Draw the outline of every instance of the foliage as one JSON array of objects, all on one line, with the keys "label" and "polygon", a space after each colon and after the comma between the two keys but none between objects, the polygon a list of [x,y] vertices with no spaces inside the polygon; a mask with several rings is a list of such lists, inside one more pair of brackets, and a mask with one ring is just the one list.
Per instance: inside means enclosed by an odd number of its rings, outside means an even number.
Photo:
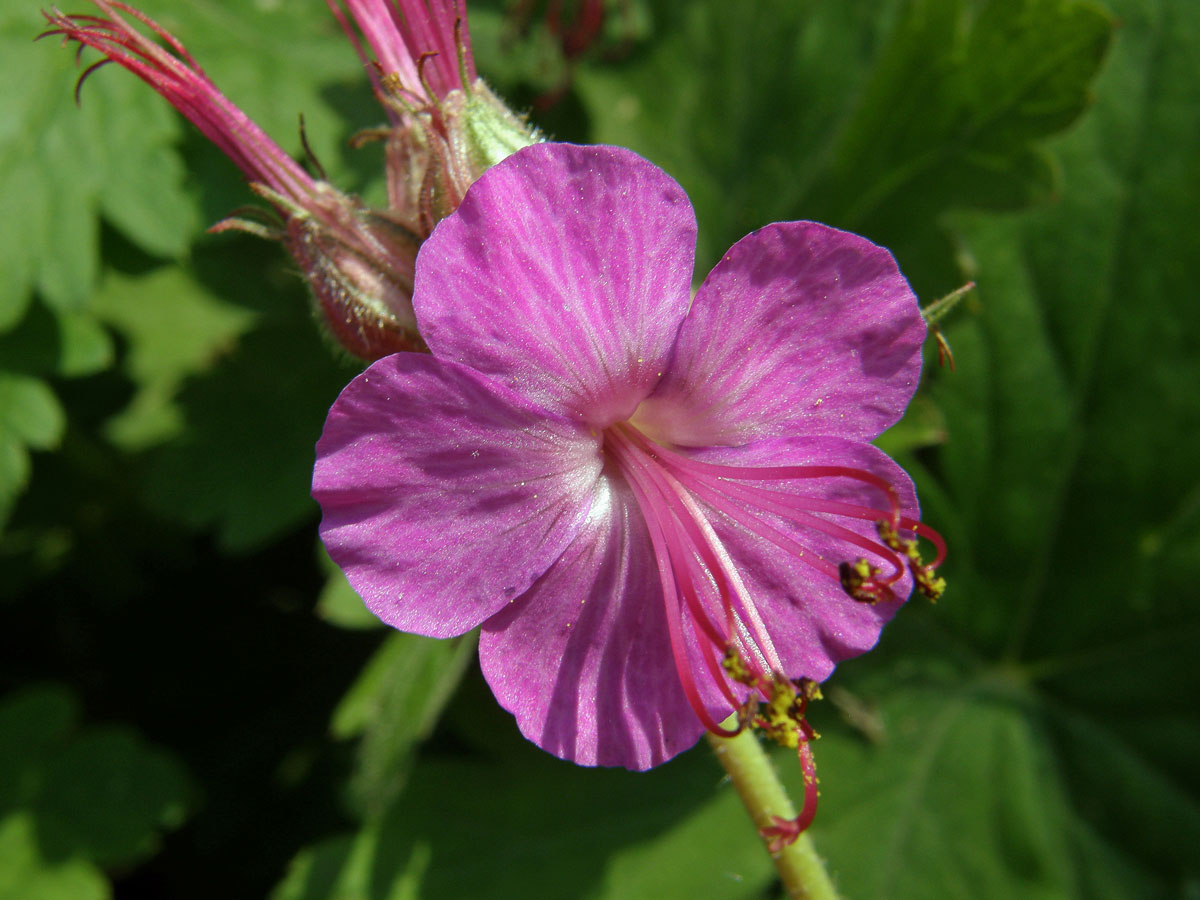
[{"label": "foliage", "polygon": [[[1200,884],[1200,728],[1193,709],[1200,669],[1186,652],[1200,635],[1200,486],[1192,459],[1200,440],[1200,313],[1189,298],[1200,276],[1200,238],[1192,222],[1200,186],[1200,21],[1190,0],[1110,0],[1111,13],[1085,0],[875,0],[859,3],[634,0],[614,4],[601,46],[544,78],[537,61],[557,51],[544,30],[518,35],[498,0],[469,7],[479,67],[507,97],[531,103],[569,69],[574,82],[541,120],[559,139],[626,144],[664,166],[690,191],[701,222],[701,266],[748,231],[772,219],[817,218],[889,245],[926,301],[972,279],[979,287],[945,325],[957,371],[930,367],[923,394],[887,444],[917,474],[926,517],[951,543],[944,602],[905,609],[874,653],[841,667],[815,712],[823,799],[813,835],[847,898],[1191,896]],[[53,679],[70,687],[16,690],[0,706],[0,897],[207,896],[237,892],[293,900],[477,897],[773,897],[771,865],[703,747],[648,775],[574,769],[527,745],[481,683],[469,642],[439,643],[373,630],[317,555],[308,478],[324,411],[355,370],[317,338],[300,284],[275,246],[202,229],[251,199],[233,168],[131,76],[110,66],[89,78],[75,107],[71,53],[37,42],[37,4],[0,0],[0,68],[23,89],[0,100],[0,602],[11,622],[0,642],[4,687]],[[216,82],[287,148],[299,151],[298,113],[333,180],[371,196],[379,194],[379,149],[344,150],[346,138],[381,119],[358,63],[321,3],[161,2],[143,4],[182,37]]]}]

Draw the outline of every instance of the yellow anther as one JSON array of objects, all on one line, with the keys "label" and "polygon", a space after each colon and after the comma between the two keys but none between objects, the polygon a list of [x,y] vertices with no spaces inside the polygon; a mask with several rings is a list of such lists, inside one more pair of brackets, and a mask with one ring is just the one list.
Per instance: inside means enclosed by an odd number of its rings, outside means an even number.
[{"label": "yellow anther", "polygon": [[883,598],[884,594],[872,580],[877,575],[882,571],[878,568],[870,565],[866,559],[860,558],[854,563],[842,562],[839,566],[839,575],[842,586],[846,593],[854,600],[870,604],[874,604]]},{"label": "yellow anther", "polygon": [[750,687],[755,687],[759,679],[752,671],[737,649],[731,645],[727,648],[721,665],[733,680]]},{"label": "yellow anther", "polygon": [[760,729],[765,736],[785,747],[796,749],[802,744],[819,736],[806,722],[805,717],[808,701],[822,697],[819,687],[812,679],[803,678],[793,682],[780,672],[773,672],[769,682],[752,670],[745,659],[733,645],[727,648],[721,665],[732,680],[767,694],[768,700],[756,703],[755,693],[748,697],[744,706],[738,710],[739,730],[749,725]]},{"label": "yellow anther", "polygon": [[940,598],[946,587],[945,579],[935,575],[933,567],[925,564],[921,556],[917,540],[902,539],[891,523],[885,520],[879,520],[876,524],[877,531],[882,542],[895,552],[902,553],[907,559],[917,590],[932,602],[936,602]]}]

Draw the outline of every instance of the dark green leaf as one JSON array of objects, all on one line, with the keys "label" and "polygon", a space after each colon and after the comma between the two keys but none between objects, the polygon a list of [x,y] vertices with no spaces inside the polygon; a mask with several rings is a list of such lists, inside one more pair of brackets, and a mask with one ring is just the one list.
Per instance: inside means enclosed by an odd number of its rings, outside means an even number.
[{"label": "dark green leaf", "polygon": [[215,371],[189,380],[177,398],[185,417],[185,429],[176,440],[154,451],[145,487],[148,501],[164,514],[197,529],[216,528],[224,546],[247,549],[315,515],[316,507],[309,494],[314,453],[328,407],[356,369],[336,361],[308,315],[301,313],[305,300],[292,294],[295,310],[290,316],[268,319],[245,337]]},{"label": "dark green leaf", "polygon": [[1093,78],[1112,33],[1112,22],[1098,7],[1072,0],[997,0],[979,5],[960,0],[879,1],[873,4],[771,2],[747,16],[730,16],[725,3],[660,4],[655,11],[657,39],[652,48],[624,66],[580,75],[579,88],[592,117],[595,139],[638,149],[676,175],[692,197],[701,223],[701,268],[741,236],[771,220],[810,218],[853,229],[890,245],[912,239],[912,232],[931,229],[943,211],[958,207],[1019,207],[1047,197],[1055,184],[1054,167],[1036,141],[1064,128],[1086,107]]},{"label": "dark green leaf", "polygon": [[826,790],[818,831],[850,893],[861,897],[1012,896],[1148,898],[1177,896],[1200,878],[1194,849],[1200,841],[1200,729],[1193,711],[1200,680],[1187,655],[1200,634],[1194,586],[1200,575],[1200,501],[1193,449],[1199,445],[1200,307],[1180,301],[1200,279],[1200,240],[1192,223],[1200,182],[1200,157],[1180,149],[1200,143],[1200,23],[1186,2],[1116,3],[1123,26],[1092,115],[1055,149],[1065,165],[1061,202],[1052,208],[1013,216],[958,215],[953,220],[973,261],[979,304],[948,324],[959,371],[935,375],[935,396],[948,422],[948,438],[936,461],[945,483],[922,485],[926,520],[944,528],[951,543],[950,589],[938,608],[905,610],[885,639],[882,652],[843,669],[856,691],[879,707],[887,738],[872,747],[834,732],[817,747]]},{"label": "dark green leaf", "polygon": [[996,208],[1021,207],[1047,197],[1054,186],[1054,168],[1032,142],[1061,130],[1082,112],[1091,96],[1090,86],[1111,38],[1113,23],[1099,7],[1071,0],[994,0],[973,6],[964,0],[908,0],[875,64],[872,76],[832,151],[831,162],[808,201],[819,218],[871,234],[896,236],[915,219],[926,223],[948,208],[968,206]]},{"label": "dark green leaf", "polygon": [[156,847],[160,830],[172,830],[182,824],[187,806],[188,776],[172,755],[146,744],[126,728],[92,729],[46,760],[42,775],[43,785],[35,805],[41,843],[55,856],[79,855],[105,866],[126,865],[150,855]]},{"label": "dark green leaf", "polygon": [[451,640],[438,640],[410,634],[392,633],[336,708],[331,726],[334,736],[345,738],[361,734],[357,766],[350,785],[355,805],[370,818],[376,818],[392,803],[404,785],[417,744],[428,736],[468,665],[475,658],[476,640],[475,635]]},{"label": "dark green leaf", "polygon": [[762,897],[773,873],[757,834],[745,818],[731,786],[720,786],[720,769],[704,747],[651,774],[578,768],[531,749],[516,759],[476,762],[423,762],[415,770],[406,791],[382,823],[324,843],[300,854],[273,900],[395,900],[402,897],[443,898],[526,898],[532,895],[597,900],[684,900],[695,897],[740,900]]},{"label": "dark green leaf", "polygon": [[77,707],[69,692],[54,686],[38,686],[13,695],[0,704],[0,897],[21,896],[104,897],[109,894],[104,878],[93,866],[129,865],[154,851],[161,831],[177,828],[184,818],[191,790],[188,775],[171,754],[146,744],[129,729],[113,727],[76,732]]}]

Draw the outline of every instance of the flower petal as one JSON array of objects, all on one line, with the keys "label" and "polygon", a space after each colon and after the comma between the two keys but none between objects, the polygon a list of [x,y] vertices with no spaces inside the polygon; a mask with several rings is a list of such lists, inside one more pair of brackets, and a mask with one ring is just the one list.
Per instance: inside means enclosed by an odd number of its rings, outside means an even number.
[{"label": "flower petal", "polygon": [[657,382],[689,303],[696,234],[695,216],[686,195],[675,181],[646,160],[622,148],[540,144],[522,150],[487,171],[470,189],[458,210],[440,223],[423,246],[417,263],[413,301],[421,331],[435,356],[467,365],[495,378],[541,406],[570,414],[600,428],[627,417]]},{"label": "flower petal", "polygon": [[651,544],[641,513],[627,485],[619,478],[601,478],[591,515],[574,542],[528,594],[484,623],[480,641],[481,667],[499,702],[513,713],[523,734],[547,751],[582,765],[618,765],[637,770],[653,767],[692,745],[704,729],[683,694],[669,644],[661,591]]},{"label": "flower petal", "polygon": [[[771,637],[788,677],[825,681],[839,661],[862,654],[876,645],[882,630],[912,591],[911,577],[907,572],[893,587],[897,599],[870,604],[854,600],[844,590],[836,575],[824,574],[714,510],[712,519],[715,531],[727,548]],[[722,448],[691,454],[704,461],[734,466],[844,466],[873,473],[897,489],[903,515],[919,518],[914,485],[901,467],[873,445],[835,437],[805,437],[786,440],[768,440],[737,448]],[[797,480],[771,484],[769,489],[792,495],[887,509],[886,499],[879,489],[846,477]],[[758,516],[833,567],[870,555],[843,538],[831,536],[812,527],[768,514]],[[877,544],[879,539],[872,520],[812,512],[807,515],[847,529]]]},{"label": "flower petal", "polygon": [[598,440],[584,429],[533,407],[473,371],[420,354],[397,354],[374,363],[342,392],[331,410],[318,446],[312,493],[323,509],[321,534],[328,551],[375,614],[400,630],[438,637],[463,634],[525,592],[563,552],[583,523],[601,466]]},{"label": "flower petal", "polygon": [[668,373],[637,416],[650,430],[679,445],[743,444],[756,439],[797,434],[834,434],[870,440],[899,419],[918,384],[925,327],[914,295],[889,252],[855,235],[809,221],[769,224],[735,244],[703,283],[680,333]]}]

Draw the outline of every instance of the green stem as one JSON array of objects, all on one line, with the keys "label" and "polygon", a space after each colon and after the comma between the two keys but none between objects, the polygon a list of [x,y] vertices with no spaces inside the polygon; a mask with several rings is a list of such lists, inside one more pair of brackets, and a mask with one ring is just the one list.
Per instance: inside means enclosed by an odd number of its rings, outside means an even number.
[{"label": "green stem", "polygon": [[[794,818],[797,814],[771,762],[756,736],[749,728],[734,737],[726,739],[708,732],[707,737],[718,759],[727,772],[757,828],[761,830],[773,825],[772,816]],[[838,900],[837,892],[807,833],[771,856],[790,900]]]}]

